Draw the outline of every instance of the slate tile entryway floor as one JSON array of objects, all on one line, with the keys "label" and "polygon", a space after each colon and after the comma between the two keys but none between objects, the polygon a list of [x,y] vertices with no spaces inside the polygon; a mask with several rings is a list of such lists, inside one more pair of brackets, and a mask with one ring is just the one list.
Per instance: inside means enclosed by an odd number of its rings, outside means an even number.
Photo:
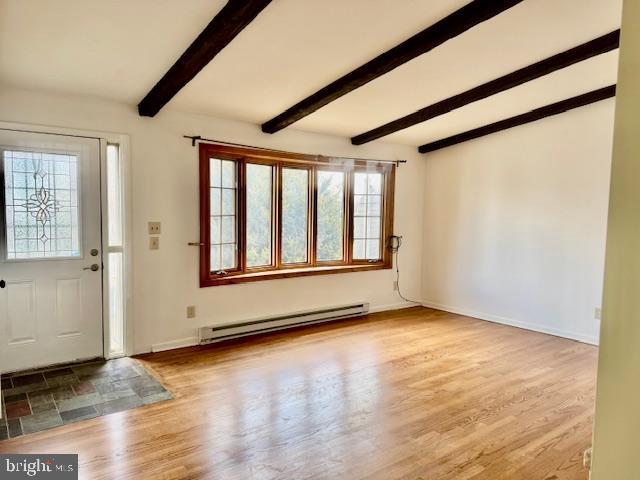
[{"label": "slate tile entryway floor", "polygon": [[172,398],[171,394],[136,361],[130,358],[121,358],[116,360],[78,364],[37,371],[18,373],[2,377],[2,400],[3,415],[0,419],[0,440],[17,437],[23,435],[86,419],[130,409]]}]

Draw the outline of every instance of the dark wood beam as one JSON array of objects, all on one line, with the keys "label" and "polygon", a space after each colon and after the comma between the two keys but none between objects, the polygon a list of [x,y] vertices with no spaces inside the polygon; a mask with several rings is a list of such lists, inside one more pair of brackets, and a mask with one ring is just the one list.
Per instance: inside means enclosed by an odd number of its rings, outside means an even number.
[{"label": "dark wood beam", "polygon": [[138,105],[139,115],[153,117],[190,81],[254,19],[272,0],[229,0],[227,3],[167,72]]},{"label": "dark wood beam", "polygon": [[609,86],[539,108],[532,111],[465,132],[451,136],[446,138],[422,145],[418,149],[420,153],[427,153],[491,134],[518,126],[537,121],[538,120],[606,99],[615,97],[616,85]]},{"label": "dark wood beam", "polygon": [[454,37],[522,2],[524,0],[475,0],[417,34],[321,89],[262,125],[263,133],[274,133],[309,115],[329,103],[387,73],[399,66],[435,48]]},{"label": "dark wood beam", "polygon": [[513,72],[438,102],[398,119],[354,137],[351,140],[353,145],[360,145],[434,118],[471,103],[475,102],[525,83],[592,57],[617,49],[620,41],[620,29],[593,40]]}]

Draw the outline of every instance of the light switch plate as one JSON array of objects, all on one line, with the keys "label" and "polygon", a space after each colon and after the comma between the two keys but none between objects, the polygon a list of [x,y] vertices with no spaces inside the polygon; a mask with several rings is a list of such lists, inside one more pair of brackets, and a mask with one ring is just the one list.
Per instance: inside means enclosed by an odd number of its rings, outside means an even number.
[{"label": "light switch plate", "polygon": [[187,316],[187,318],[195,318],[196,316],[196,307],[192,305],[191,306],[187,306],[186,312]]},{"label": "light switch plate", "polygon": [[158,250],[159,248],[159,237],[150,237],[149,240],[149,249],[152,250]]},{"label": "light switch plate", "polygon": [[156,235],[161,233],[161,222],[148,222],[148,233],[151,235]]}]

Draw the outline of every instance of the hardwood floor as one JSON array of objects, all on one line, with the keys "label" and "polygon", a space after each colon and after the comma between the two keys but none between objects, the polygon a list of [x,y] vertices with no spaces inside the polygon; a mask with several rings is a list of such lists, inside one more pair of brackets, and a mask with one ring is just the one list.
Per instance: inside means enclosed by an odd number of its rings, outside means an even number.
[{"label": "hardwood floor", "polygon": [[81,478],[92,479],[402,479],[547,480],[588,479],[582,464],[582,452],[591,444],[597,348],[576,342],[424,308],[413,308],[225,344],[168,351],[139,358],[174,395],[176,399],[1,442],[0,453],[79,453]]}]

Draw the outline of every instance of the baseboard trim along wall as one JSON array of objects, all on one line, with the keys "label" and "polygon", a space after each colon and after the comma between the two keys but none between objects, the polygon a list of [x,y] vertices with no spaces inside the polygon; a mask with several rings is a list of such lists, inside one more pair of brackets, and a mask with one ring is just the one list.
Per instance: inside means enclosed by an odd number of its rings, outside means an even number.
[{"label": "baseboard trim along wall", "polygon": [[399,303],[378,306],[370,307],[369,313],[374,313],[393,310],[397,310],[414,307],[422,305],[420,303],[408,302],[403,302]]},{"label": "baseboard trim along wall", "polygon": [[193,346],[198,344],[198,340],[197,336],[193,336],[195,337],[191,337],[180,339],[154,344],[151,347],[151,352],[155,353],[169,350],[188,347]]},{"label": "baseboard trim along wall", "polygon": [[[198,345],[199,341],[197,336],[183,338],[155,344],[151,345],[151,352],[155,353],[175,349],[188,347]],[[400,302],[402,303],[391,304],[372,307],[370,308],[369,313],[375,313],[379,312],[409,308],[417,306],[421,306],[420,304],[411,302]],[[146,352],[137,352],[141,354]]]},{"label": "baseboard trim along wall", "polygon": [[574,332],[551,328],[546,327],[530,323],[499,316],[473,311],[429,301],[425,301],[422,305],[425,307],[470,317],[481,320],[520,328],[528,330],[569,339],[597,346],[599,342],[599,338]]}]

